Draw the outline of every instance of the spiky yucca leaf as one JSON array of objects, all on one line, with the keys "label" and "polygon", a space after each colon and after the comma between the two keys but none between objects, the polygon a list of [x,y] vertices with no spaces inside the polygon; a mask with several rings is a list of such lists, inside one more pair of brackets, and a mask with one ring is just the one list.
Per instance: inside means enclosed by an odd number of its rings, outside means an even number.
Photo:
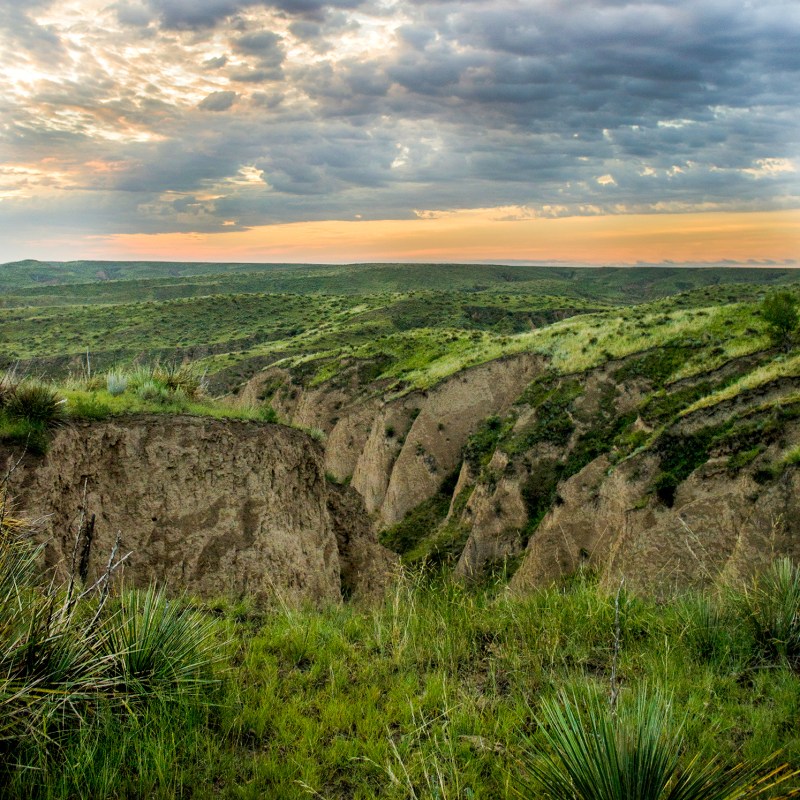
[{"label": "spiky yucca leaf", "polygon": [[110,664],[108,657],[97,651],[98,633],[85,630],[84,623],[90,606],[87,602],[67,608],[64,595],[53,586],[40,588],[36,580],[42,548],[8,534],[0,542],[0,740],[41,735],[49,727],[46,721],[55,715],[73,718],[80,713],[81,701],[113,689],[109,674]]},{"label": "spiky yucca leaf", "polygon": [[65,411],[64,400],[49,386],[38,381],[26,380],[17,384],[5,403],[6,412],[13,418],[26,420],[27,422],[46,427],[51,427],[62,423],[65,418]]},{"label": "spiky yucca leaf", "polygon": [[587,698],[583,712],[577,697],[561,693],[556,699],[542,703],[540,722],[549,751],[540,755],[530,750],[523,761],[526,776],[520,777],[519,796],[554,800],[744,800],[761,796],[794,774],[782,767],[770,770],[771,760],[728,768],[714,759],[706,760],[699,754],[682,767],[681,756],[683,741],[680,725],[673,724],[670,704],[660,692],[642,692],[631,705],[623,707],[615,717],[605,701],[596,695]]},{"label": "spiky yucca leaf", "polygon": [[162,589],[152,586],[145,590],[131,590],[120,595],[118,611],[107,625],[106,651],[115,659],[117,676],[128,690],[138,691],[163,685],[196,686],[207,680],[211,666],[217,661],[219,654],[216,649],[215,622],[188,609],[180,601],[169,600]]},{"label": "spiky yucca leaf", "polygon": [[800,664],[800,569],[787,557],[775,561],[762,572],[755,576],[742,595],[742,604],[745,620],[749,625],[763,656],[786,660],[796,669]]}]

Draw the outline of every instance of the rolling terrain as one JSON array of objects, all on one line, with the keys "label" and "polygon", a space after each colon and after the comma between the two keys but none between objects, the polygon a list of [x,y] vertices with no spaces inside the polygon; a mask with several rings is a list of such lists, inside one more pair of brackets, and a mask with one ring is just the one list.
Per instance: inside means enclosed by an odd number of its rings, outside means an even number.
[{"label": "rolling terrain", "polygon": [[[701,546],[705,557],[685,563],[677,554],[639,575],[650,589],[705,580],[723,570],[754,567],[768,537],[781,552],[793,552],[794,493],[800,361],[796,346],[778,348],[761,313],[761,301],[769,287],[794,285],[799,277],[789,269],[575,269],[510,266],[408,265],[323,266],[102,263],[41,264],[25,261],[0,267],[0,282],[10,289],[0,313],[0,356],[6,367],[63,381],[74,413],[102,417],[122,410],[92,375],[142,362],[190,362],[204,377],[207,395],[222,397],[220,413],[280,420],[324,437],[324,464],[330,479],[356,488],[382,541],[408,561],[448,562],[461,576],[477,578],[499,567],[525,565],[513,585],[547,580],[588,563],[612,580],[656,534],[670,542],[684,529],[708,528],[683,508],[715,517],[714,501],[735,510],[728,527],[753,545]],[[587,493],[596,511],[586,524]],[[164,410],[183,410],[161,399]]]},{"label": "rolling terrain", "polygon": [[[608,706],[616,690],[625,720],[654,686],[665,702],[656,737],[675,731],[681,769],[691,770],[712,751],[721,769],[744,763],[760,775],[785,762],[787,777],[800,763],[800,598],[797,562],[800,557],[800,349],[796,337],[777,337],[763,300],[779,287],[798,297],[800,275],[787,270],[584,270],[497,266],[126,264],[24,262],[0,267],[0,461],[6,465],[0,508],[0,710],[0,783],[9,797],[388,798],[508,798],[527,795],[528,768],[550,749],[541,718],[547,703]],[[106,608],[91,587],[102,583],[117,550],[131,553]],[[27,584],[13,568],[16,546],[28,562],[48,567],[47,579]],[[130,665],[103,649],[120,634],[126,636]],[[171,619],[193,625],[164,647]],[[169,595],[153,598],[152,581],[169,586]]]}]

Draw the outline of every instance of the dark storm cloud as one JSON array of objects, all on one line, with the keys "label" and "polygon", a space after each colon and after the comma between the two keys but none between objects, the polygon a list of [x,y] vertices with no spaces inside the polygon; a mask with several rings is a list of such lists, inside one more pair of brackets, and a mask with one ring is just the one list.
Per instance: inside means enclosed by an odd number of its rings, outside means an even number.
[{"label": "dark storm cloud", "polygon": [[237,97],[236,92],[230,91],[218,91],[210,94],[203,99],[198,106],[201,110],[215,112],[219,112],[226,111],[231,108]]},{"label": "dark storm cloud", "polygon": [[[120,87],[92,60],[80,78],[41,83],[29,109],[18,112],[5,134],[5,155],[32,160],[50,152],[63,153],[64,171],[75,168],[81,193],[69,201],[76,207],[102,194],[102,213],[88,215],[98,230],[217,230],[230,218],[242,226],[308,219],[411,217],[416,209],[449,209],[520,205],[546,215],[716,207],[742,209],[796,207],[800,202],[798,184],[800,81],[800,4],[771,0],[748,4],[720,0],[617,2],[434,2],[400,4],[394,34],[366,50],[357,47],[393,11],[352,1],[278,0],[268,3],[245,0],[131,0],[113,7],[121,23],[148,27],[164,49],[185,47],[200,78],[191,100],[180,103],[168,91],[169,71],[145,70]],[[6,7],[3,19],[34,51],[57,33],[36,23],[21,5]],[[92,129],[101,123],[150,130],[153,140],[96,143]],[[94,153],[104,164],[92,171],[79,169]],[[81,217],[72,206],[62,212],[66,220]]]}]

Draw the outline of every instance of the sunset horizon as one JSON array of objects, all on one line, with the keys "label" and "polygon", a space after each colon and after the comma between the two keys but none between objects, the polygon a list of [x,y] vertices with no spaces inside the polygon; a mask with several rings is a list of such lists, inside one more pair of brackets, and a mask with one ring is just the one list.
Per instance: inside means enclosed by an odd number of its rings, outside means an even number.
[{"label": "sunset horizon", "polygon": [[691,264],[797,265],[800,261],[800,126],[796,37],[800,13],[782,0],[724,8],[708,0],[694,3],[649,0],[643,4],[504,0],[487,8],[455,0],[213,0],[194,4],[173,0],[35,0],[0,11],[1,60],[7,79],[0,98],[0,260],[134,259],[342,263],[358,261],[532,262],[596,265]]}]

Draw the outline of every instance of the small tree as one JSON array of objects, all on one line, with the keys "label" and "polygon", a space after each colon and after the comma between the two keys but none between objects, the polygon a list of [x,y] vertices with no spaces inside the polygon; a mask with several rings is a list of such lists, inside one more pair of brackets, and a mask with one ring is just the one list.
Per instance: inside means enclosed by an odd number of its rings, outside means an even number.
[{"label": "small tree", "polygon": [[798,302],[796,297],[788,291],[779,291],[768,294],[762,304],[762,315],[769,326],[771,334],[775,343],[787,349],[791,342],[793,333],[798,324]]}]

